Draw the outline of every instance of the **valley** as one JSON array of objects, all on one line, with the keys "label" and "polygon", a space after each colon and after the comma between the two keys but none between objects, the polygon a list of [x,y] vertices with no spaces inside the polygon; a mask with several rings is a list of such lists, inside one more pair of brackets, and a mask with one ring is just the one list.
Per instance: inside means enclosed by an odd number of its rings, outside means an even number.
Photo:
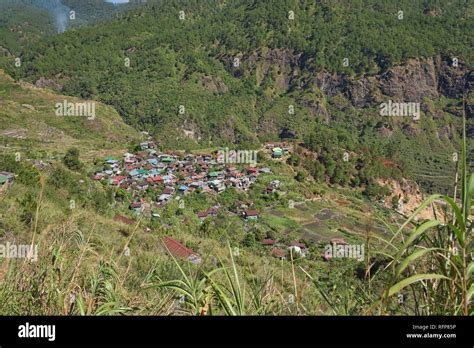
[{"label": "valley", "polygon": [[473,4],[468,1],[434,2],[417,0],[297,1],[136,1],[70,0],[45,1],[11,0],[0,2],[0,245],[36,246],[35,259],[0,256],[0,315],[471,315],[473,291],[472,209],[474,153]]}]

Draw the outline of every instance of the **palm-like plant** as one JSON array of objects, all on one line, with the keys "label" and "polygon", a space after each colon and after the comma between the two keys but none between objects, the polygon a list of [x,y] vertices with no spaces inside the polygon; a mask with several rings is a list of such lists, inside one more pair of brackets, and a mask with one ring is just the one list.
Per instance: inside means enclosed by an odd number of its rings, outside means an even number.
[{"label": "palm-like plant", "polygon": [[183,312],[195,315],[207,314],[211,300],[211,287],[208,281],[208,277],[220,269],[216,269],[207,274],[205,272],[201,266],[193,272],[190,267],[187,273],[173,255],[169,251],[169,254],[178,270],[181,276],[181,279],[164,280],[159,279],[155,281],[154,272],[150,272],[145,281],[143,286],[146,290],[152,288],[173,290],[180,295],[179,303],[180,309]]},{"label": "palm-like plant", "polygon": [[[435,194],[426,199],[423,203],[402,225],[393,235],[390,240],[375,236],[387,246],[379,253],[390,259],[389,265],[383,270],[389,271],[388,283],[378,303],[381,313],[388,313],[391,297],[408,287],[412,290],[415,313],[436,314],[468,315],[473,312],[470,305],[474,292],[474,284],[472,276],[474,272],[474,262],[470,260],[473,247],[472,229],[473,225],[470,215],[474,193],[474,175],[468,177],[466,160],[467,156],[466,145],[466,128],[464,115],[463,124],[460,165],[460,197]],[[422,210],[432,204],[435,200],[444,203],[447,213],[443,221],[436,219],[418,223],[414,220]],[[411,231],[407,236],[405,232],[409,225],[414,225]],[[430,261],[422,263],[428,256]],[[375,274],[381,275],[383,271]]]}]

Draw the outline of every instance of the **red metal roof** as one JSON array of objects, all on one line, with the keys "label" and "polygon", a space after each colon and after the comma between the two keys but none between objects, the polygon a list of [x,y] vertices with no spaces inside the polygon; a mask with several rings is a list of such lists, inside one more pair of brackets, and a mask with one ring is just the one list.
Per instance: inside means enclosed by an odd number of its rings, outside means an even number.
[{"label": "red metal roof", "polygon": [[336,244],[345,245],[348,243],[343,239],[345,238],[333,238],[330,240],[331,244]]},{"label": "red metal roof", "polygon": [[305,243],[297,242],[293,242],[288,245],[290,246],[296,246],[302,248],[306,248],[306,247]]},{"label": "red metal roof", "polygon": [[168,236],[163,237],[163,241],[168,251],[175,257],[186,259],[193,255],[197,255],[197,254],[177,241],[172,238]]},{"label": "red metal roof", "polygon": [[203,218],[208,216],[208,211],[200,211],[202,212],[198,212],[197,215],[199,218]]},{"label": "red metal roof", "polygon": [[271,239],[265,239],[261,241],[261,244],[266,245],[273,245],[277,242],[275,240]]},{"label": "red metal roof", "polygon": [[248,210],[243,213],[247,216],[258,216],[258,214],[257,210]]},{"label": "red metal roof", "polygon": [[281,258],[286,256],[286,252],[284,250],[277,248],[273,248],[271,254],[272,252],[272,256],[276,257]]}]

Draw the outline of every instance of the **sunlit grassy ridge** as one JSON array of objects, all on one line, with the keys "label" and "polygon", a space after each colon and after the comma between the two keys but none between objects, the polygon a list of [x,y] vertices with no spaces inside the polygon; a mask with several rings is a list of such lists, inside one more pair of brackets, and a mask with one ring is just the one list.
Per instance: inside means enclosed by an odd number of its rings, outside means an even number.
[{"label": "sunlit grassy ridge", "polygon": [[[126,149],[128,144],[140,138],[136,130],[125,124],[114,109],[94,101],[62,96],[46,90],[22,83],[16,83],[0,70],[0,143],[4,151],[22,150],[55,152],[73,146],[80,148],[85,155],[88,151],[97,152],[120,148]],[[96,116],[94,120],[81,116],[56,116],[56,103],[64,103],[64,99],[71,103],[96,102],[95,109]]]}]

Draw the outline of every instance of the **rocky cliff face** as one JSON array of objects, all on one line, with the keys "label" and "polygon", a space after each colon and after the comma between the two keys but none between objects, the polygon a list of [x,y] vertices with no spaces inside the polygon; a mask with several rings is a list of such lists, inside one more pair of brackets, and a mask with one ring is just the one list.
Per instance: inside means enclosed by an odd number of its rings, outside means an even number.
[{"label": "rocky cliff face", "polygon": [[377,78],[381,90],[384,95],[391,97],[397,101],[408,102],[421,102],[424,97],[435,98],[439,97],[438,88],[438,81],[435,64],[433,58],[427,59],[410,59],[405,65],[392,68]]},{"label": "rocky cliff face", "polygon": [[[388,186],[391,192],[390,196],[386,197],[383,204],[388,208],[395,209],[400,213],[408,216],[414,212],[423,202],[424,198],[419,187],[415,182],[404,179],[400,181],[396,181],[392,179],[379,179],[377,184],[384,186]],[[435,204],[434,206],[429,206],[419,213],[417,219],[431,219],[435,218],[433,209],[435,209],[437,216],[441,216],[441,211],[439,206]],[[396,207],[393,206],[393,201],[396,201]]]},{"label": "rocky cliff face", "polygon": [[[393,67],[378,75],[370,76],[352,77],[334,74],[324,71],[307,74],[302,84],[299,78],[305,71],[307,63],[304,57],[290,50],[276,49],[259,49],[248,55],[241,54],[234,57],[227,56],[222,58],[225,67],[237,77],[244,78],[255,73],[257,78],[257,85],[261,84],[265,77],[270,77],[274,86],[282,92],[297,89],[308,89],[312,91],[320,91],[326,96],[330,97],[341,94],[348,98],[354,107],[363,108],[373,105],[388,97],[395,101],[406,102],[420,102],[425,98],[433,99],[443,95],[452,98],[459,98],[465,93],[474,89],[474,70],[466,66],[463,61],[457,61],[452,57],[437,57],[409,59],[405,64]],[[325,114],[318,106],[312,105],[315,114]],[[474,112],[474,106],[469,103],[469,113]]]},{"label": "rocky cliff face", "polygon": [[330,94],[342,93],[349,98],[355,107],[362,108],[379,101],[382,95],[403,102],[420,102],[425,98],[433,99],[443,95],[453,98],[459,98],[466,92],[473,89],[474,81],[474,72],[463,64],[463,62],[458,62],[458,66],[454,68],[452,59],[437,57],[435,58],[411,59],[403,65],[394,67],[382,74],[374,76],[365,76],[357,79],[347,78],[342,79],[338,78],[331,81],[326,81],[325,86],[333,86],[330,90]]},{"label": "rocky cliff face", "polygon": [[[277,49],[261,48],[247,54],[220,57],[226,69],[239,79],[255,78],[256,87],[262,87],[268,97],[273,98],[275,92],[280,94],[291,93],[296,96],[297,104],[306,108],[314,117],[326,122],[330,122],[330,115],[326,107],[325,98],[340,95],[347,99],[352,106],[359,109],[376,108],[383,102],[389,99],[395,102],[420,102],[422,111],[434,118],[442,118],[443,111],[461,117],[460,107],[449,107],[443,110],[435,109],[428,103],[423,103],[423,99],[434,100],[443,95],[452,98],[460,98],[470,91],[466,100],[466,112],[469,118],[474,115],[474,70],[463,62],[448,56],[410,59],[402,65],[392,67],[377,75],[351,76],[334,74],[323,70],[312,72],[308,67],[313,59],[286,49]],[[229,90],[212,76],[205,76],[202,81],[206,89],[223,94]],[[257,127],[257,134],[262,134],[278,130],[281,125],[274,121],[261,118]],[[413,125],[400,123],[400,128],[403,133],[410,136],[417,136],[420,130]],[[439,136],[455,137],[456,130],[449,125],[439,130]],[[382,130],[384,136],[389,137],[394,129]],[[226,138],[233,139],[228,127],[223,133],[229,133]],[[474,129],[468,128],[468,134],[474,134]]]}]

